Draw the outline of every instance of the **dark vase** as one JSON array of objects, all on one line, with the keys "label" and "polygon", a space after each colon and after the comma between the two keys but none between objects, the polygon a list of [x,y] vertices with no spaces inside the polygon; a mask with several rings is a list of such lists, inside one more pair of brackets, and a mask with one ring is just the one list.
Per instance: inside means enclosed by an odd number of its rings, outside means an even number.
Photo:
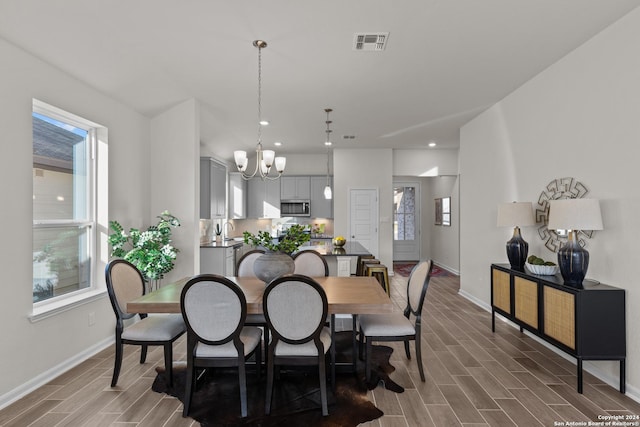
[{"label": "dark vase", "polygon": [[562,246],[558,252],[558,263],[560,271],[566,285],[577,286],[581,286],[587,271],[589,262],[589,255],[588,251],[581,247],[578,240],[576,231],[570,231],[567,243]]},{"label": "dark vase", "polygon": [[256,259],[253,266],[254,272],[259,279],[267,283],[280,276],[293,273],[295,268],[295,265],[292,257],[286,253],[268,251]]},{"label": "dark vase", "polygon": [[528,244],[521,236],[519,227],[515,227],[513,237],[507,242],[506,247],[507,255],[512,269],[523,271],[525,263],[527,259],[528,251]]}]

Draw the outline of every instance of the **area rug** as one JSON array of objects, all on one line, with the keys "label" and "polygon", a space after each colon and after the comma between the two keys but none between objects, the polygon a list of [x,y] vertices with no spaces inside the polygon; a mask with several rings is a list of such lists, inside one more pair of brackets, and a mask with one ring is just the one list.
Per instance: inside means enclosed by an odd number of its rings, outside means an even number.
[{"label": "area rug", "polygon": [[[416,262],[394,262],[393,267],[394,272],[398,274],[403,277],[409,277],[410,274],[413,268],[416,264]],[[432,269],[431,276],[434,277],[450,276],[452,273],[436,265],[434,265]]]},{"label": "area rug", "polygon": [[[198,388],[193,397],[189,415],[204,427],[217,426],[265,426],[344,427],[353,426],[377,419],[384,414],[367,397],[367,390],[376,387],[381,380],[387,388],[400,393],[404,389],[389,379],[387,375],[395,370],[388,362],[393,349],[386,346],[374,346],[372,362],[372,383],[366,384],[364,377],[364,367],[362,362],[358,363],[358,373],[336,373],[336,392],[331,391],[331,385],[327,383],[329,412],[328,416],[322,417],[317,369],[282,369],[280,379],[275,381],[271,416],[264,415],[264,408],[266,392],[266,373],[263,368],[262,377],[259,381],[252,365],[247,367],[247,387],[248,417],[240,418],[240,404],[237,369],[223,369],[209,370],[199,379]],[[151,389],[160,393],[165,393],[184,401],[186,373],[186,364],[175,364],[173,387],[168,387],[161,367],[158,374]],[[336,358],[339,361],[349,353],[351,345],[350,333],[338,333],[336,341],[343,345],[339,346],[340,351]]]}]

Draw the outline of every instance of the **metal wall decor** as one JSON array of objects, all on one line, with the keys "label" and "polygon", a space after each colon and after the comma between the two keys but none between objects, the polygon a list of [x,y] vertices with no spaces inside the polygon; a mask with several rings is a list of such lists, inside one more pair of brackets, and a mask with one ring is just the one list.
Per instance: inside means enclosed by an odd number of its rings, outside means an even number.
[{"label": "metal wall decor", "polygon": [[[545,247],[553,252],[557,252],[567,239],[567,235],[566,231],[549,230],[547,227],[549,212],[550,200],[577,198],[582,198],[588,193],[588,189],[580,182],[573,178],[569,177],[553,179],[540,194],[535,212],[536,222],[541,224],[538,228],[538,235],[545,243]],[[591,238],[594,231],[578,231],[580,247],[586,246],[585,238]]]}]

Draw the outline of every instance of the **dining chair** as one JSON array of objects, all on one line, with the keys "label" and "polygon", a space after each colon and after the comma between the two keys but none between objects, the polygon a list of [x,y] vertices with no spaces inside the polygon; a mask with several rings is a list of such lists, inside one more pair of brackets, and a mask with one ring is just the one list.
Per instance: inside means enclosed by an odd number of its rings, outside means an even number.
[{"label": "dining chair", "polygon": [[[134,265],[123,259],[117,259],[108,263],[105,270],[106,285],[110,301],[116,317],[115,336],[115,359],[111,387],[115,387],[117,383],[122,364],[124,344],[141,346],[140,364],[145,363],[148,346],[164,346],[164,356],[165,372],[167,383],[171,386],[173,379],[172,371],[173,359],[173,342],[185,332],[185,325],[180,315],[174,314],[156,314],[149,316],[145,313],[126,313],[126,306],[128,302],[145,294],[146,287],[142,274]],[[137,315],[139,316],[140,320],[125,327],[125,321]]]},{"label": "dining chair", "polygon": [[[363,341],[366,342],[365,361],[365,375],[368,382],[371,374],[370,361],[372,350],[372,342],[377,341],[403,341],[407,358],[411,359],[409,347],[409,340],[415,340],[416,357],[421,379],[424,383],[425,379],[421,351],[421,314],[431,275],[433,264],[431,260],[419,262],[413,269],[407,283],[407,305],[403,313],[377,314],[365,314],[359,316],[360,344],[360,358],[362,353]],[[413,323],[410,319],[411,315],[415,316]]]},{"label": "dining chair", "polygon": [[267,392],[265,404],[265,414],[270,414],[271,410],[274,381],[274,370],[276,365],[318,365],[320,390],[323,416],[328,415],[325,359],[332,342],[330,330],[325,326],[328,310],[328,303],[324,288],[309,276],[293,274],[274,279],[266,288],[263,298],[263,309],[267,323],[272,335],[272,339],[268,346],[267,379]]},{"label": "dining chair", "polygon": [[295,265],[294,274],[300,274],[312,277],[320,277],[329,275],[329,268],[326,259],[318,252],[314,250],[302,250],[293,255],[294,263]]},{"label": "dining chair", "polygon": [[[248,252],[246,252],[238,261],[236,266],[235,277],[256,277],[253,269],[253,265],[256,259],[265,253],[265,250],[255,249]],[[264,332],[265,349],[269,339],[269,331],[266,325],[266,322],[264,314],[247,314],[245,325],[252,326],[259,326],[263,328]]]},{"label": "dining chair", "polygon": [[247,417],[247,397],[245,361],[255,353],[257,373],[260,377],[262,331],[256,327],[244,326],[247,308],[245,296],[239,286],[222,276],[211,274],[202,274],[193,277],[184,286],[180,297],[182,315],[187,328],[187,374],[186,378],[183,417],[188,415],[195,387],[196,369],[211,367],[238,367],[238,373],[241,403],[241,417]]}]

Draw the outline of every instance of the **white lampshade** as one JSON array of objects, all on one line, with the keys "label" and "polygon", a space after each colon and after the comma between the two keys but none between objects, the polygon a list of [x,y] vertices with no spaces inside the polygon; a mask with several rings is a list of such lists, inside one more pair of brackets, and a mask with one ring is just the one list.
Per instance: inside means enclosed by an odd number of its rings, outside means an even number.
[{"label": "white lampshade", "polygon": [[276,157],[275,160],[275,164],[276,170],[280,173],[284,172],[286,164],[286,158],[284,157]]},{"label": "white lampshade", "polygon": [[497,226],[528,226],[535,225],[535,221],[533,213],[533,207],[531,202],[513,202],[509,203],[503,203],[498,205]]},{"label": "white lampshade", "polygon": [[267,166],[264,160],[263,159],[260,163],[260,169],[263,175],[267,175],[269,173],[270,167]]},{"label": "white lampshade", "polygon": [[246,168],[248,161],[246,153],[246,151],[238,150],[234,152],[234,158],[237,168],[242,171],[246,170]]},{"label": "white lampshade", "polygon": [[603,230],[603,226],[600,207],[598,199],[581,199],[569,199],[551,200],[547,228],[553,230]]},{"label": "white lampshade", "polygon": [[330,186],[328,184],[324,189],[324,195],[325,199],[329,200],[332,199],[332,190]]},{"label": "white lampshade", "polygon": [[275,154],[276,153],[272,150],[265,150],[262,152],[263,158],[263,159],[268,169],[269,168],[273,165]]}]

